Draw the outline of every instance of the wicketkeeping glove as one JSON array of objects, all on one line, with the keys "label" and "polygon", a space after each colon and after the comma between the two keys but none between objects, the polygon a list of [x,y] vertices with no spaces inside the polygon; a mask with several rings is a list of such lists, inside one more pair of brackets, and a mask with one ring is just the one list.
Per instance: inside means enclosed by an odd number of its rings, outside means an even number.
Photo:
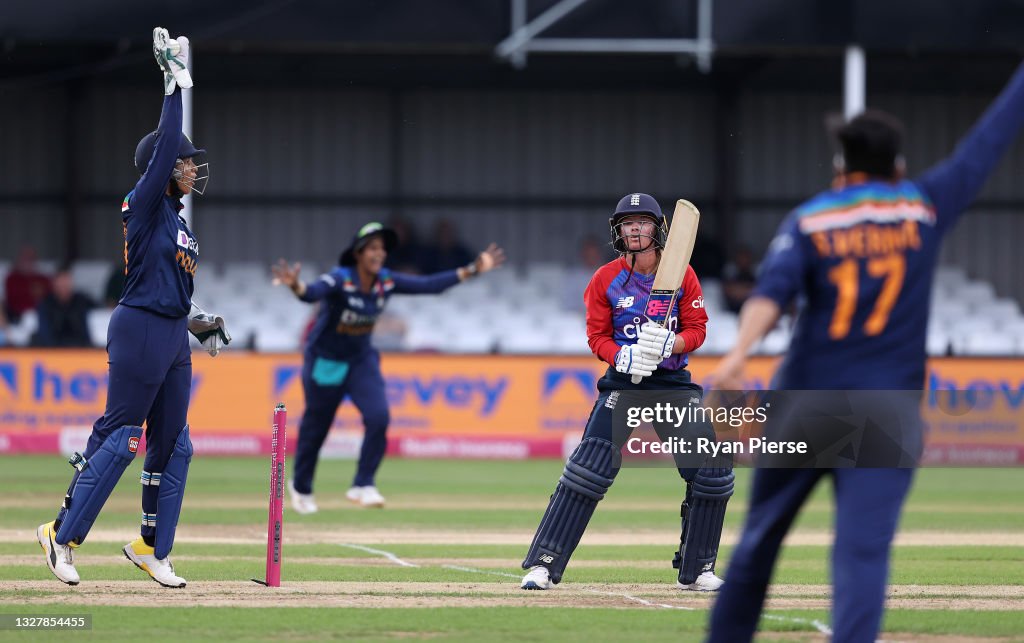
[{"label": "wicketkeeping glove", "polygon": [[652,374],[660,361],[645,353],[639,346],[635,345],[625,345],[621,347],[616,357],[615,364],[616,370],[621,373],[642,377],[648,376]]},{"label": "wicketkeeping glove", "polygon": [[188,329],[211,355],[215,357],[223,347],[230,343],[231,337],[226,328],[225,323],[222,317],[207,313],[193,303],[188,318]]},{"label": "wicketkeeping glove", "polygon": [[637,345],[646,353],[659,362],[672,354],[675,340],[675,333],[659,324],[649,321],[641,326],[637,339]]},{"label": "wicketkeeping glove", "polygon": [[185,89],[191,88],[193,84],[188,68],[189,46],[189,39],[183,36],[171,40],[166,29],[158,27],[153,30],[153,52],[157,62],[164,73],[164,79],[165,95],[172,95],[177,85]]}]

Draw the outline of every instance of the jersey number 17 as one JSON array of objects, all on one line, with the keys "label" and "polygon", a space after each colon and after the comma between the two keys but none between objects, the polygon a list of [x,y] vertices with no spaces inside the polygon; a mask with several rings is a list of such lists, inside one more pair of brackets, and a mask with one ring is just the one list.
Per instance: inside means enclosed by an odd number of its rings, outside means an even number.
[{"label": "jersey number 17", "polygon": [[[884,279],[881,289],[870,314],[863,325],[863,333],[868,336],[876,336],[884,330],[888,322],[890,314],[900,294],[906,271],[906,260],[903,254],[892,253],[868,259],[866,263],[867,276],[877,279]],[[834,340],[841,340],[849,334],[853,317],[856,311],[860,281],[860,265],[858,259],[848,258],[829,270],[827,279],[837,287],[836,305],[829,327],[829,337]]]}]

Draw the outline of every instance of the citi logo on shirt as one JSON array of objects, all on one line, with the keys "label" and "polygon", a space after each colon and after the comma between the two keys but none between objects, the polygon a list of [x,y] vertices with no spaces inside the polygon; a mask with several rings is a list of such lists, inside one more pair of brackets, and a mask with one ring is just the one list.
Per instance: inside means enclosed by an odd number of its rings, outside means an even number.
[{"label": "citi logo on shirt", "polygon": [[626,296],[624,297],[620,297],[617,302],[615,308],[619,309],[619,308],[623,309],[632,307],[635,302],[635,296]]},{"label": "citi logo on shirt", "polygon": [[691,306],[696,309],[705,308],[704,300],[703,296],[699,296],[691,302]]},{"label": "citi logo on shirt", "polygon": [[[625,324],[622,328],[622,333],[625,338],[630,339],[637,339],[641,327],[648,319],[634,316],[632,324]],[[679,324],[677,316],[673,315],[666,320],[665,327],[669,330],[675,332]]]},{"label": "citi logo on shirt", "polygon": [[178,230],[177,235],[177,245],[182,248],[188,249],[197,255],[199,254],[198,243],[195,239],[189,237],[187,233],[182,230]]}]

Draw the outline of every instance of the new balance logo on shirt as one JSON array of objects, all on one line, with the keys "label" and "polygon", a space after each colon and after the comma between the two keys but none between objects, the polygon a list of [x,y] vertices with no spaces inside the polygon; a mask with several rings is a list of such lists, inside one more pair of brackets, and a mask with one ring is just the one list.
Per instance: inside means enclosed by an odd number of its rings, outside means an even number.
[{"label": "new balance logo on shirt", "polygon": [[635,301],[635,296],[625,296],[618,299],[616,306],[617,309],[621,308],[624,309],[629,308],[634,305]]}]

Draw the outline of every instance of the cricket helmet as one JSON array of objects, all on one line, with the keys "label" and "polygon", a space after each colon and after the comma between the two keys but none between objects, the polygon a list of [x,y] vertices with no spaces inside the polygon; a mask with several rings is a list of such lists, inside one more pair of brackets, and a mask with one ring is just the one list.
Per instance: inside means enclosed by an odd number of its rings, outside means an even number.
[{"label": "cricket helmet", "polygon": [[612,245],[616,252],[623,254],[629,253],[626,242],[621,233],[621,220],[630,215],[648,215],[655,223],[655,231],[651,239],[656,248],[663,249],[667,240],[668,230],[667,221],[657,200],[648,194],[640,193],[630,193],[620,199],[613,214],[609,219],[610,233]]},{"label": "cricket helmet", "polygon": [[[187,135],[182,132],[176,158],[180,160],[191,158],[197,167],[197,174],[191,185],[193,191],[200,195],[204,193],[209,179],[209,165],[206,159],[206,149],[197,149]],[[145,173],[154,154],[159,132],[153,131],[144,136],[137,145],[134,157],[134,164],[140,175]],[[176,165],[172,173],[173,178],[182,179],[182,171]]]}]

